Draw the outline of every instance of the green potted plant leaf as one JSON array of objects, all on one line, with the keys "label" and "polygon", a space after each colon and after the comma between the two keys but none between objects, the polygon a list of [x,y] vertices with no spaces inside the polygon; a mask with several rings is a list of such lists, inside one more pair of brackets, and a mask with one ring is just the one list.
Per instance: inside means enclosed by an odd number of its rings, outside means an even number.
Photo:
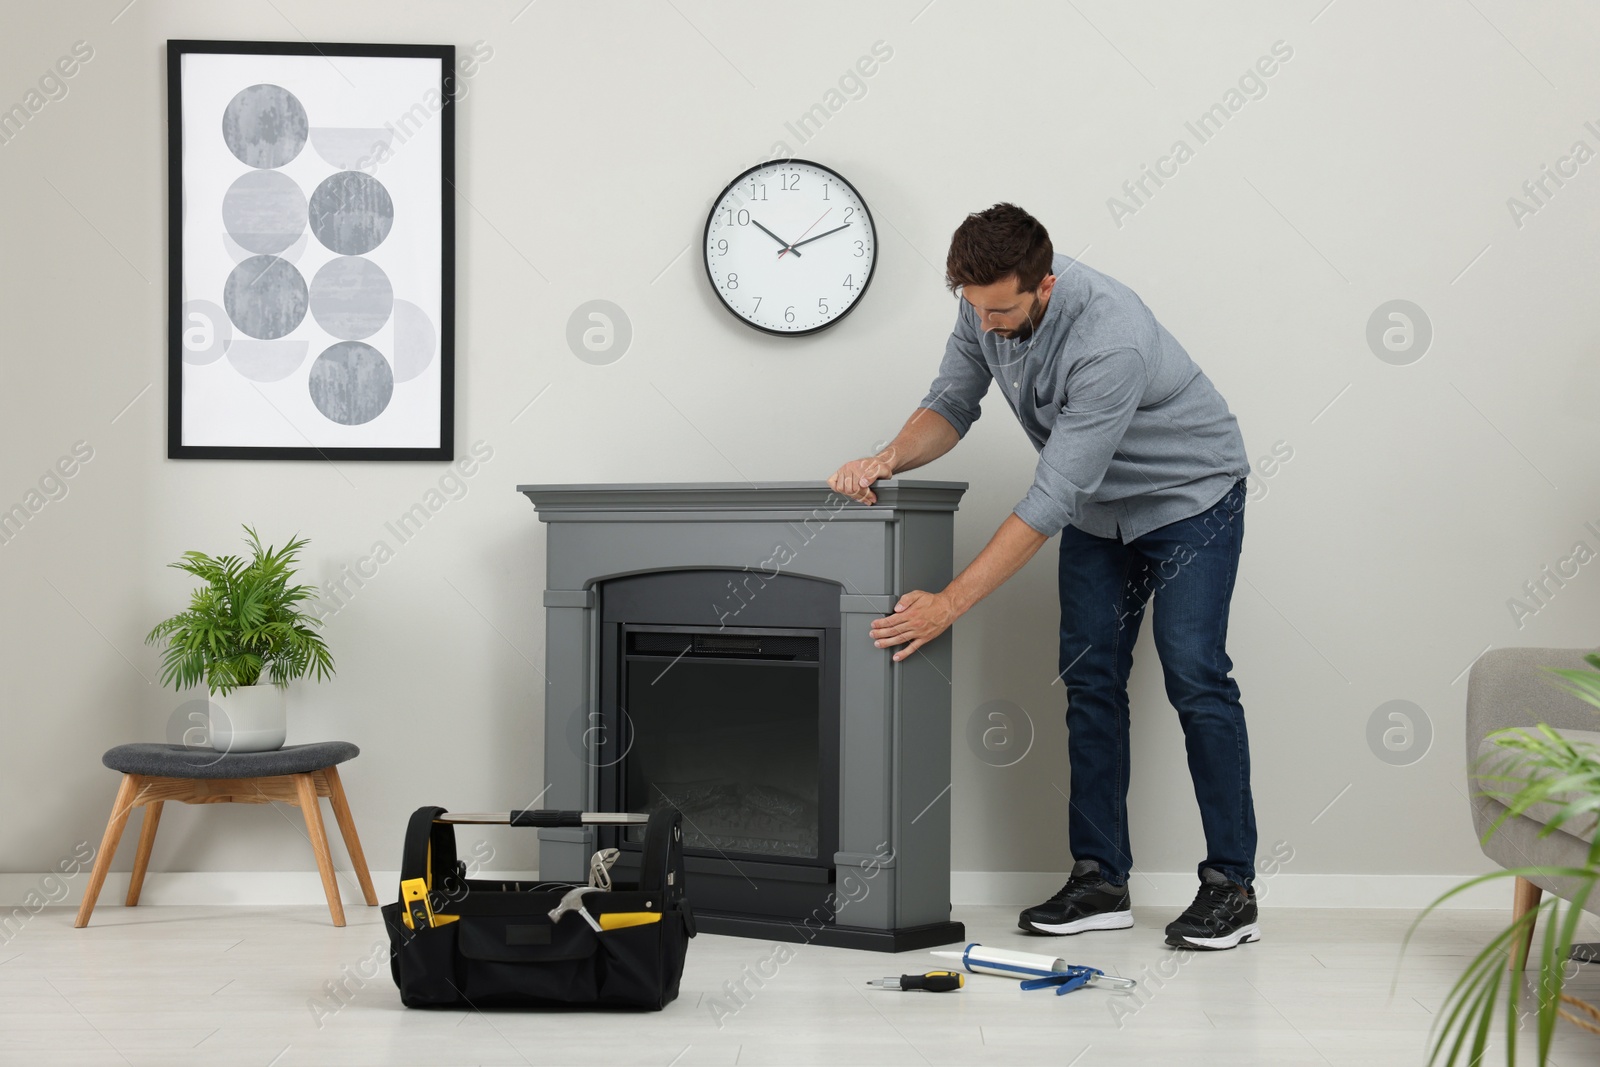
[{"label": "green potted plant leaf", "polygon": [[210,741],[217,751],[266,751],[281,747],[286,737],[285,689],[290,681],[310,674],[319,680],[334,674],[333,660],[324,641],[314,628],[321,622],[298,608],[315,594],[314,586],[290,584],[305,538],[294,538],[281,548],[263,547],[255,530],[245,525],[253,558],[230,555],[215,558],[193,550],[169,566],[191,574],[207,583],[192,592],[188,608],[157,624],[146,637],[146,644],[166,642],[161,681],[180,691],[204,680],[210,699]]},{"label": "green potted plant leaf", "polygon": [[[1501,870],[1469,880],[1444,894],[1419,916],[1406,936],[1406,942],[1431,912],[1453,896],[1494,879],[1515,878],[1565,879],[1573,891],[1568,901],[1552,896],[1514,921],[1491,940],[1470,963],[1445,1000],[1435,1031],[1429,1064],[1483,1064],[1497,1015],[1503,1017],[1507,1064],[1516,1064],[1517,1034],[1525,1017],[1532,1017],[1536,1029],[1535,1063],[1546,1064],[1558,1019],[1564,1018],[1579,1027],[1600,1033],[1600,1009],[1565,992],[1568,959],[1581,917],[1600,878],[1600,833],[1594,833],[1582,863],[1574,866],[1532,866]],[[1545,837],[1570,822],[1592,818],[1600,808],[1600,748],[1571,740],[1541,722],[1532,730],[1515,728],[1496,731],[1487,738],[1514,759],[1485,760],[1478,769],[1479,780],[1496,783],[1482,793],[1500,801],[1507,809],[1483,836],[1490,838],[1507,820],[1541,805],[1553,810],[1539,831]],[[1600,710],[1600,671],[1542,668],[1563,678],[1562,687]],[[1528,991],[1521,982],[1521,952],[1536,922],[1544,927],[1538,968]],[[1600,668],[1600,653],[1584,657],[1592,667]],[[1515,967],[1507,968],[1508,954]]]}]

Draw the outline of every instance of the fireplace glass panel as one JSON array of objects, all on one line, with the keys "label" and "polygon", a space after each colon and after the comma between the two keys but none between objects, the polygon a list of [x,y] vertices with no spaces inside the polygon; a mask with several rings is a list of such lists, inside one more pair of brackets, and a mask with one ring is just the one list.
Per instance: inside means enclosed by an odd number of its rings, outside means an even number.
[{"label": "fireplace glass panel", "polygon": [[671,803],[682,811],[686,847],[716,854],[737,853],[811,860],[818,856],[821,766],[819,741],[820,665],[815,659],[787,661],[689,651],[676,656],[626,657],[624,704],[631,742],[625,760],[623,810],[652,812]]}]

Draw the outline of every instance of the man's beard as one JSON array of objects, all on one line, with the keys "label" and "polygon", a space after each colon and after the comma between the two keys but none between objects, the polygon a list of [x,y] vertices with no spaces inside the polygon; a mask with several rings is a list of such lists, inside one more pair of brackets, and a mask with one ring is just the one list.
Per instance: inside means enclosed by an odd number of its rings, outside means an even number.
[{"label": "man's beard", "polygon": [[1034,303],[1029,312],[1025,322],[1013,330],[995,330],[1000,336],[1008,340],[1015,341],[1027,340],[1033,333],[1036,327],[1042,320],[1046,306],[1044,302],[1035,298]]}]

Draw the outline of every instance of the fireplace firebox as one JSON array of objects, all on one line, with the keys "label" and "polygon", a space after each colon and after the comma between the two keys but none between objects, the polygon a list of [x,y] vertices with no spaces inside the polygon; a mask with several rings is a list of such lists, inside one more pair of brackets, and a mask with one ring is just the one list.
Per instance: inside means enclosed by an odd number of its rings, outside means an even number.
[{"label": "fireplace firebox", "polygon": [[[960,941],[963,927],[949,920],[950,636],[945,634],[899,665],[871,643],[867,630],[905,588],[941,588],[950,578],[954,511],[965,484],[896,480],[878,485],[879,503],[870,507],[850,503],[821,484],[521,486],[547,524],[545,807],[648,812],[669,804],[682,812],[690,901],[707,932],[895,951]],[[631,828],[541,829],[540,875],[581,881],[595,849],[617,847],[624,872],[638,864],[640,843]]]},{"label": "fireplace firebox", "polygon": [[[735,626],[707,625],[708,609],[741,572],[709,569],[659,572],[599,582],[600,658],[599,803],[604,810],[649,812],[670,804],[684,813],[686,867],[694,881],[693,906],[712,912],[744,913],[782,920],[827,909],[838,839],[839,584],[785,573],[768,577]],[[600,847],[616,846],[635,859],[637,829],[599,833]]]}]

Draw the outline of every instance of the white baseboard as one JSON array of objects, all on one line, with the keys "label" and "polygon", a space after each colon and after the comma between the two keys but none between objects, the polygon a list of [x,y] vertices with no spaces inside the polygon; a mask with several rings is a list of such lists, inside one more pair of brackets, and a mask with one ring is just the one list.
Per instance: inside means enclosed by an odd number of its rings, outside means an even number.
[{"label": "white baseboard", "polygon": [[[1281,873],[1256,879],[1257,895],[1263,907],[1421,909],[1472,875],[1394,875]],[[325,899],[317,872],[150,872],[141,893],[141,905],[325,905]],[[950,897],[955,905],[1026,906],[1046,899],[1066,881],[1063,872],[1019,872],[953,871]],[[89,876],[85,870],[75,876],[19,873],[0,874],[0,908],[78,905]],[[1184,907],[1193,899],[1197,884],[1194,873],[1135,873],[1131,881],[1135,906]],[[1493,881],[1450,899],[1443,908],[1510,910],[1512,888],[1509,879]],[[129,873],[111,872],[100,894],[99,904],[120,906],[126,895]],[[371,872],[381,903],[397,897],[398,871]],[[363,902],[352,872],[343,869],[337,873],[343,901],[352,907]],[[535,881],[538,872],[474,872],[475,878]]]},{"label": "white baseboard", "polygon": [[[1384,908],[1421,910],[1450,889],[1470,879],[1474,875],[1390,875],[1279,873],[1273,876],[1258,876],[1255,885],[1259,903],[1264,907],[1373,909]],[[953,871],[951,891],[953,904],[1025,906],[1047,899],[1064,884],[1066,873]],[[1134,906],[1184,907],[1193,900],[1198,884],[1195,873],[1135,873],[1130,880]],[[1448,909],[1485,909],[1511,911],[1512,880],[1493,881],[1453,897],[1441,907]]]}]

